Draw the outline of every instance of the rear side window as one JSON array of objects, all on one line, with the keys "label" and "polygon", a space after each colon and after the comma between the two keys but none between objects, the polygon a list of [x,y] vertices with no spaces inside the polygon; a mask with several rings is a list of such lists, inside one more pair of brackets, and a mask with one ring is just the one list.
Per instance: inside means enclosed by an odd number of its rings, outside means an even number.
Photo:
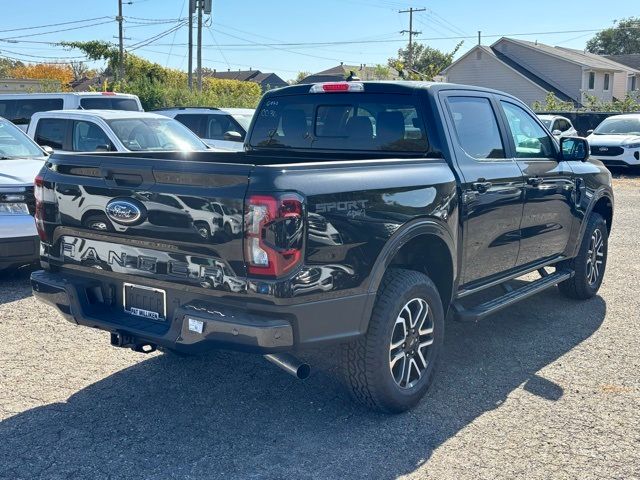
[{"label": "rear side window", "polygon": [[63,98],[32,99],[27,98],[23,99],[0,100],[0,115],[18,125],[25,125],[29,123],[33,114],[39,112],[63,109]]},{"label": "rear side window", "polygon": [[38,122],[35,134],[35,142],[42,146],[48,146],[54,149],[61,150],[64,148],[64,142],[67,126],[69,122],[68,120],[60,119],[40,119]]},{"label": "rear side window", "polygon": [[176,115],[175,119],[184,125],[197,135],[202,138],[203,136],[203,130],[202,126],[205,115],[199,114],[180,114]]},{"label": "rear side window", "polygon": [[480,160],[489,159],[505,159],[505,152],[494,111],[488,98],[463,96],[465,97],[447,97],[447,102],[458,140],[460,145],[468,155]]},{"label": "rear side window", "polygon": [[138,103],[134,99],[128,98],[106,96],[104,97],[89,97],[81,98],[80,102],[80,106],[84,109],[88,110],[95,109],[120,110],[129,111],[139,111]]},{"label": "rear side window", "polygon": [[356,151],[386,151],[412,153],[428,152],[428,143],[425,128],[420,118],[416,97],[409,95],[396,95],[353,93],[337,94],[298,95],[272,98],[265,101],[256,115],[256,119],[250,143],[254,148],[290,148]]}]

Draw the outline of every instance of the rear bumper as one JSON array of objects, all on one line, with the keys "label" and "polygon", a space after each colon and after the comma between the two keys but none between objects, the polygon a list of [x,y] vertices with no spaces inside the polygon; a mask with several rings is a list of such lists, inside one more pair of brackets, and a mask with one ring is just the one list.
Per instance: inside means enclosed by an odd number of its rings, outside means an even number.
[{"label": "rear bumper", "polygon": [[35,263],[39,258],[39,240],[36,234],[35,236],[25,236],[9,238],[0,238],[0,270],[15,266],[25,265]]},{"label": "rear bumper", "polygon": [[[244,303],[245,305],[232,304],[222,299],[200,298],[182,290],[167,290],[168,302],[175,307],[169,310],[166,321],[154,321],[125,313],[117,294],[120,289],[118,285],[111,289],[114,294],[113,298],[109,299],[110,286],[96,275],[91,277],[39,271],[32,273],[31,282],[34,295],[40,300],[55,307],[67,320],[77,324],[97,328],[129,338],[139,343],[149,343],[188,353],[198,353],[218,348],[249,351],[260,353],[274,353],[296,351],[316,345],[348,341],[364,333],[367,322],[362,321],[372,296],[362,295],[298,305],[279,306]],[[202,321],[202,332],[190,328],[190,320]],[[95,301],[100,296],[103,302]]]}]

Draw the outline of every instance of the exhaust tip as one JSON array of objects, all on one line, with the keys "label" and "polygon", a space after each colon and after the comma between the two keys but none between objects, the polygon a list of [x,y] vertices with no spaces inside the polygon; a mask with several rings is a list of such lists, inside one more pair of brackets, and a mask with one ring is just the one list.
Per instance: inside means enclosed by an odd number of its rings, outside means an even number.
[{"label": "exhaust tip", "polygon": [[271,354],[263,355],[266,359],[283,370],[301,380],[308,378],[311,372],[311,368],[310,365],[289,354],[284,353],[282,354]]},{"label": "exhaust tip", "polygon": [[303,364],[299,365],[296,373],[296,377],[301,380],[303,380],[307,379],[310,375],[311,371],[311,367],[310,365],[306,363],[301,363]]}]

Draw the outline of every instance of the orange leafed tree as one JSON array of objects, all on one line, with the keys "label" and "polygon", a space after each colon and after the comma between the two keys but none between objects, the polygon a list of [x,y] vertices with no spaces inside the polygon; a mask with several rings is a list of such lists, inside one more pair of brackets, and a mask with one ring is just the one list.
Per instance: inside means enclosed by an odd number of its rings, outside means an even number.
[{"label": "orange leafed tree", "polygon": [[69,89],[69,84],[73,79],[73,71],[71,65],[61,64],[54,64],[40,63],[15,67],[10,72],[12,77],[17,78],[33,79],[55,81],[60,82],[61,87],[64,89]]}]

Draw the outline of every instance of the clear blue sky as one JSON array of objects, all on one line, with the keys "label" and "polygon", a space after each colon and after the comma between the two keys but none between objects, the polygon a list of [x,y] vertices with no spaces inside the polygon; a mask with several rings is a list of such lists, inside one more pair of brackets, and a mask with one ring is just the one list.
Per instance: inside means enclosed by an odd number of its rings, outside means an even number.
[{"label": "clear blue sky", "polygon": [[[381,0],[244,0],[213,0],[212,27],[204,30],[203,66],[221,70],[253,68],[277,73],[285,79],[293,78],[298,71],[319,71],[343,62],[350,64],[384,64],[406,40],[398,31],[408,28],[408,14],[399,14],[397,10],[409,7],[426,7],[428,11],[415,14],[414,29],[423,32],[417,39],[442,50],[451,50],[460,39],[435,39],[445,37],[469,36],[458,55],[462,54],[476,43],[477,30],[483,31],[485,45],[493,43],[499,35],[530,33],[517,38],[581,49],[594,32],[583,32],[544,34],[548,32],[600,29],[611,26],[614,20],[640,14],[640,2],[636,0],[539,0],[527,2],[514,1],[426,0],[422,2]],[[117,24],[109,19],[99,19],[88,23],[109,22],[75,30],[37,35],[43,32],[76,27],[83,24],[72,24],[39,29],[6,31],[28,27],[115,15],[117,11],[117,0],[31,0],[13,3],[10,10],[4,8],[0,17],[0,39],[12,39],[12,43],[0,40],[0,55],[39,60],[78,56],[80,52],[68,52],[50,45],[24,42],[48,42],[98,39],[116,42]],[[125,8],[127,45],[133,45],[171,28],[175,23],[148,24],[147,19],[174,19],[187,16],[188,0],[133,0]],[[187,28],[183,27],[147,46],[140,47],[136,53],[164,65],[186,69]],[[314,46],[262,46],[265,43],[338,42],[357,41],[368,43]]]}]

